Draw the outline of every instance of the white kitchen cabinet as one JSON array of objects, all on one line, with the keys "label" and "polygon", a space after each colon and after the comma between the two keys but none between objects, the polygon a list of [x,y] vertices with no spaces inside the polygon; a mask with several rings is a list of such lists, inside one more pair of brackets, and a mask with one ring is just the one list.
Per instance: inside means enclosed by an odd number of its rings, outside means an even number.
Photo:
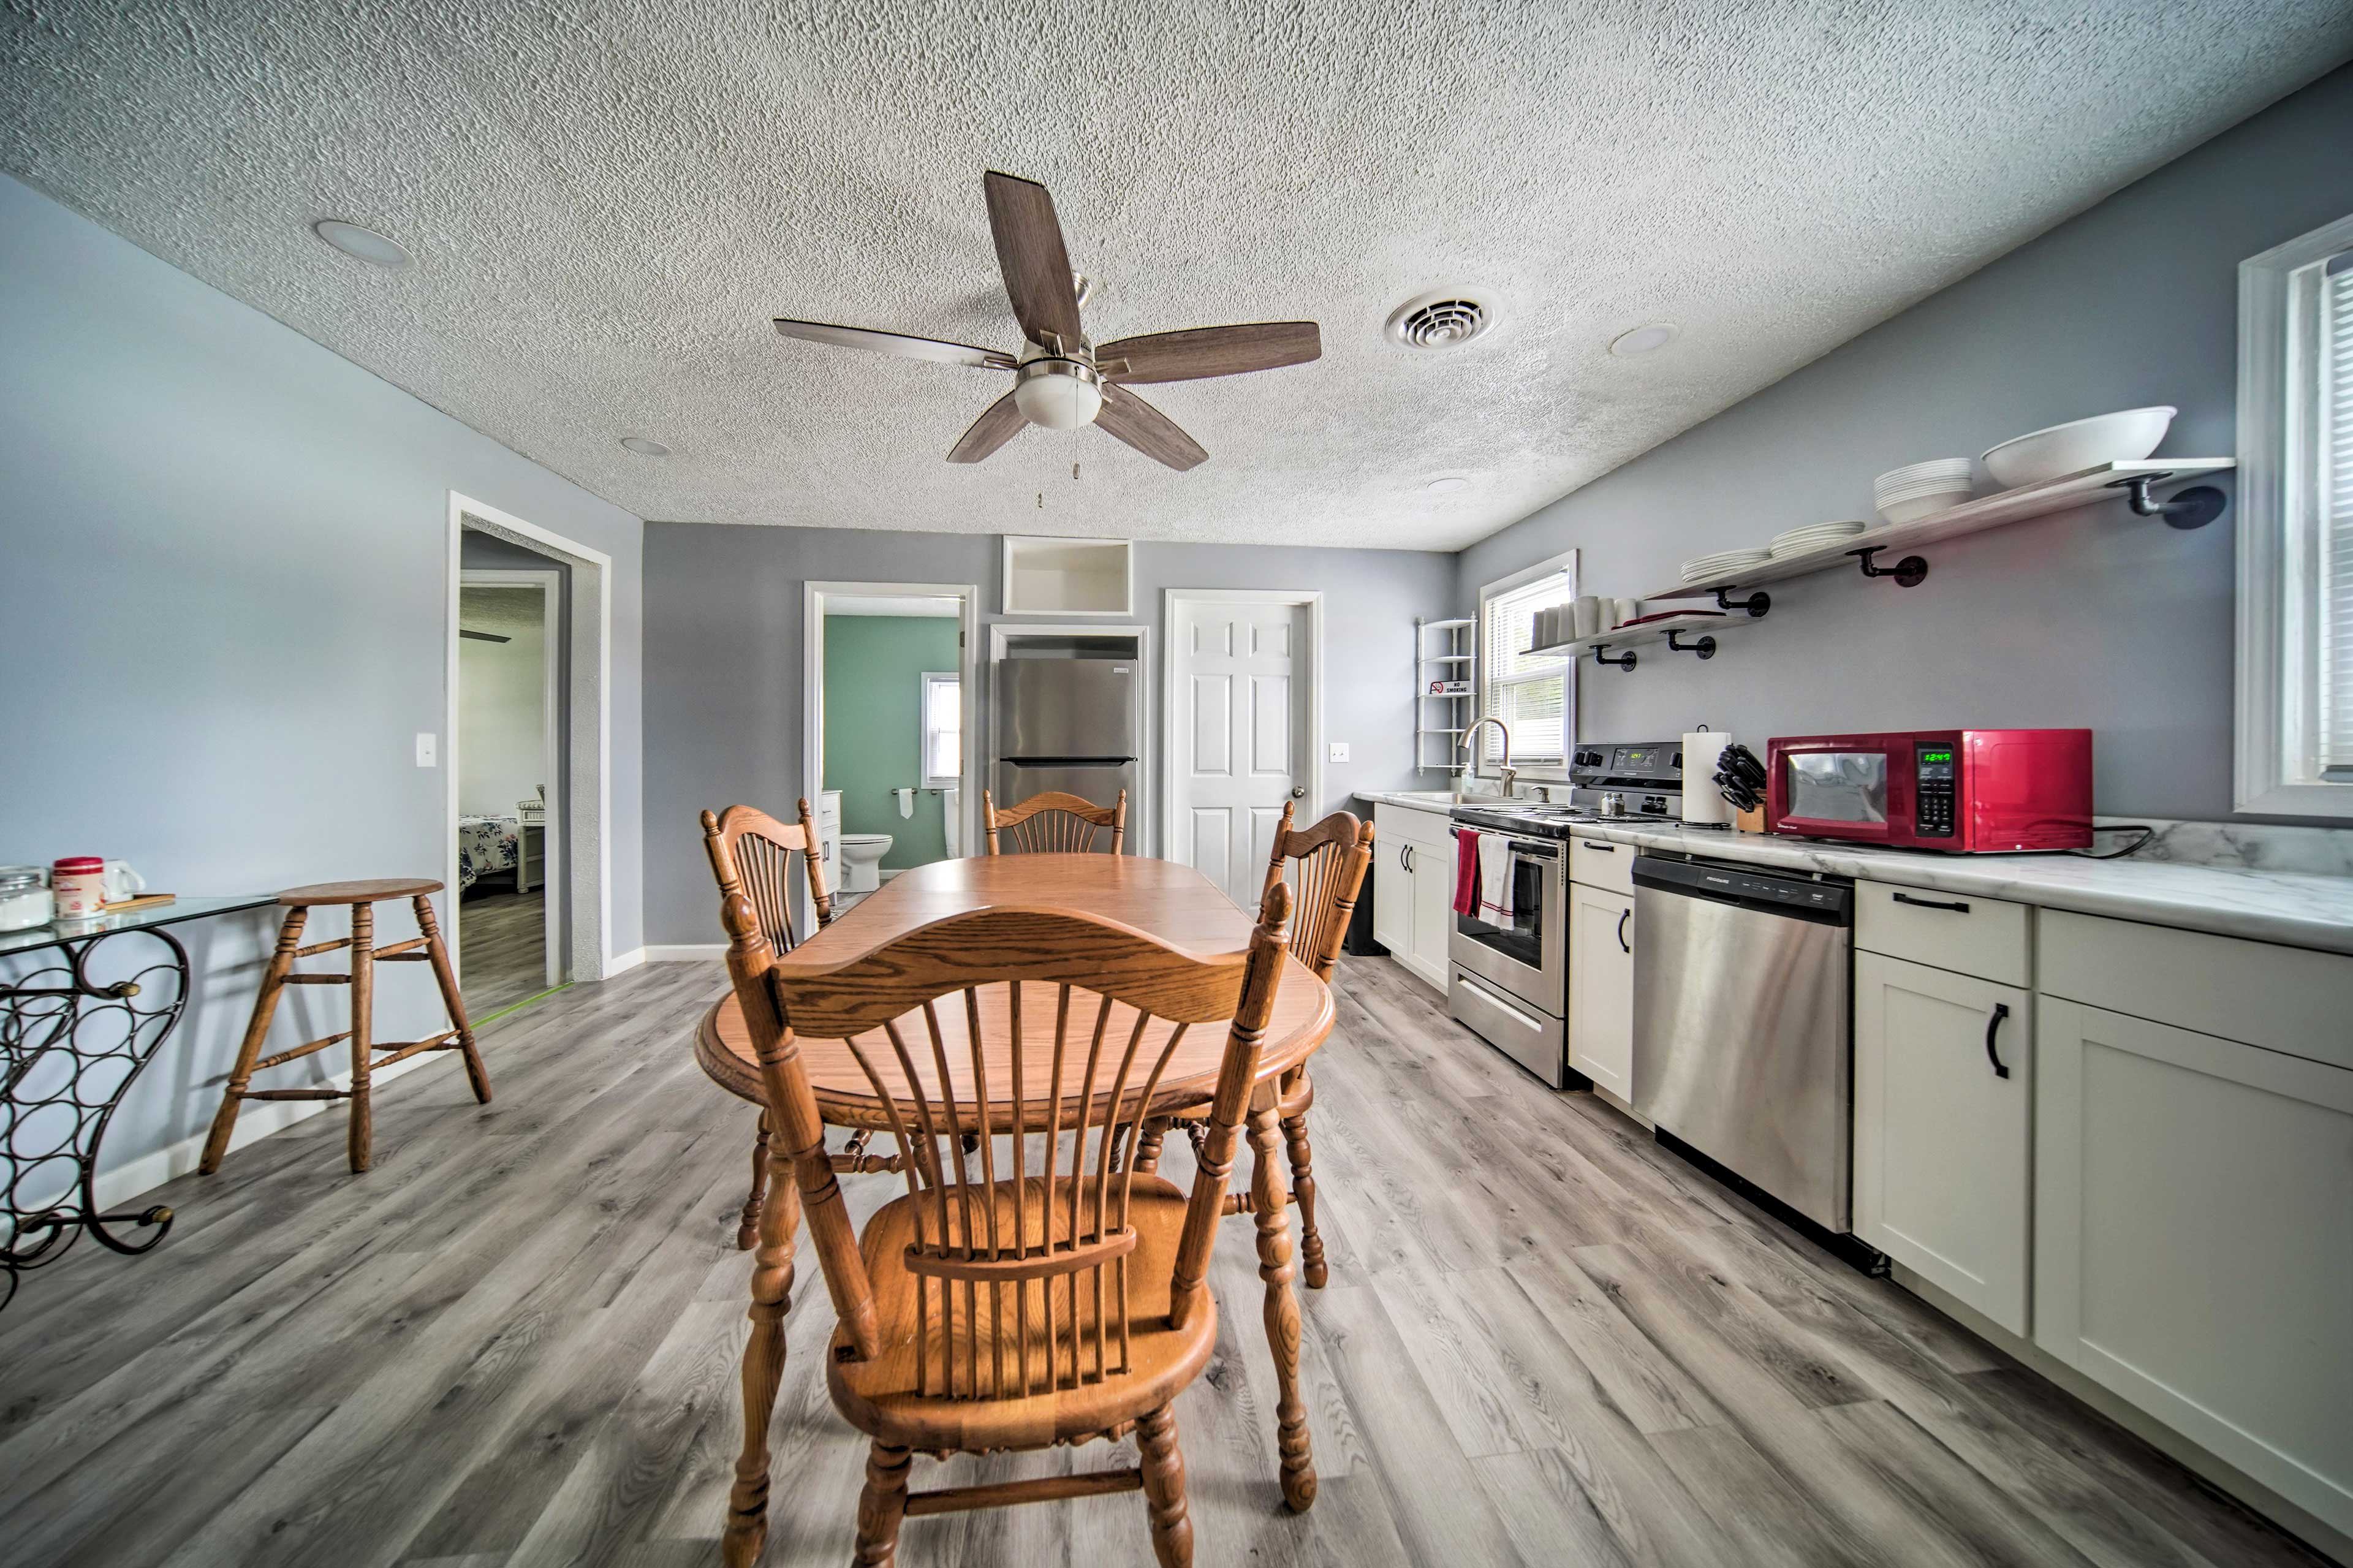
[{"label": "white kitchen cabinet", "polygon": [[1447,985],[1450,938],[1453,923],[1454,864],[1450,836],[1442,846],[1419,843],[1409,847],[1413,893],[1413,916],[1409,968],[1442,993]]},{"label": "white kitchen cabinet", "polygon": [[1631,1101],[1633,900],[1619,893],[1572,881],[1568,889],[1570,900],[1568,996],[1569,1066],[1624,1102]]},{"label": "white kitchen cabinet", "polygon": [[2029,1166],[2034,1050],[2031,997],[2025,990],[1864,951],[1854,960],[1854,1217],[1857,1235],[2013,1333],[2028,1331],[2031,1226]]},{"label": "white kitchen cabinet", "polygon": [[2035,1179],[2035,1339],[2044,1349],[2342,1531],[2353,1526],[2353,1070],[2049,996],[2041,1005]]},{"label": "white kitchen cabinet", "polygon": [[1448,941],[1452,923],[1453,843],[1445,814],[1377,804],[1374,863],[1374,936],[1408,972],[1443,993],[1448,978]]}]

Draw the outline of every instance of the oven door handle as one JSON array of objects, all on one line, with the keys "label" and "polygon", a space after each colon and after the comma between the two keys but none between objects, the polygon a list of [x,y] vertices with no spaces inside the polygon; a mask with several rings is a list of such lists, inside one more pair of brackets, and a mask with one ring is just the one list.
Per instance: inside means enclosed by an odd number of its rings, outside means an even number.
[{"label": "oven door handle", "polygon": [[[1500,833],[1514,852],[1526,858],[1549,862],[1558,859],[1559,847],[1552,841],[1523,838]],[[1450,826],[1449,832],[1458,839],[1467,833],[1489,832],[1493,830]]]}]

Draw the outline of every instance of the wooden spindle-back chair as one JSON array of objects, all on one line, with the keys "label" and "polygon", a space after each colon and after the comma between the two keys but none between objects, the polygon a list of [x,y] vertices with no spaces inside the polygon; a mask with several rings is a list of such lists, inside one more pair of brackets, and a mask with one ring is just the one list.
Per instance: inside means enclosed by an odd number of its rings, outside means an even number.
[{"label": "wooden spindle-back chair", "polygon": [[[1273,843],[1262,892],[1262,902],[1281,888],[1292,888],[1290,951],[1318,979],[1329,983],[1371,859],[1374,826],[1345,812],[1334,813],[1303,831],[1293,828],[1294,805],[1287,802]],[[1303,1064],[1286,1075],[1280,1086],[1282,1120],[1292,1172],[1292,1199],[1298,1210],[1303,1278],[1311,1289],[1322,1289],[1328,1280],[1328,1264],[1315,1220],[1316,1190],[1306,1113],[1314,1100],[1314,1084]],[[1167,1122],[1155,1121],[1141,1135],[1137,1157],[1141,1168],[1155,1171]],[[1198,1141],[1205,1111],[1197,1109],[1176,1117]],[[1249,1212],[1240,1194],[1228,1202],[1229,1212]]]},{"label": "wooden spindle-back chair", "polygon": [[[1190,1563],[1191,1538],[1172,1401],[1208,1363],[1216,1332],[1205,1275],[1283,963],[1288,890],[1271,896],[1247,951],[1201,959],[1121,923],[1050,908],[1010,906],[967,912],[923,926],[830,972],[792,975],[778,969],[746,899],[726,900],[730,971],[783,1142],[754,1268],[754,1343],[745,1359],[746,1445],[731,1502],[727,1560],[749,1563],[765,1534],[766,1425],[781,1368],[793,1214],[780,1189],[789,1162],[838,1318],[827,1374],[836,1406],[873,1441],[858,1520],[857,1563],[891,1564],[903,1517],[1143,1489],[1157,1559],[1171,1568]],[[855,1235],[836,1182],[803,1052],[846,1051],[872,1086],[879,1110],[899,1144],[907,1190]],[[1155,1105],[1164,1073],[1189,1032],[1205,1026],[1224,1036],[1198,1173],[1189,1195],[1121,1157]],[[1028,1449],[1118,1436],[1135,1431],[1143,1463],[1132,1469],[909,1494],[910,1453]],[[994,1067],[980,1044],[986,1033],[1020,1043]]]},{"label": "wooden spindle-back chair", "polygon": [[[790,873],[796,858],[800,862],[818,928],[829,923],[834,913],[822,864],[822,848],[807,798],[801,798],[797,825],[786,825],[756,808],[738,804],[717,814],[706,810],[700,814],[706,848],[723,899],[738,892],[749,900],[763,936],[776,952],[789,952],[799,942]],[[758,1215],[767,1177],[770,1124],[765,1112],[759,1117],[752,1157],[752,1184],[740,1215],[735,1245],[746,1251],[755,1244]]]},{"label": "wooden spindle-back chair", "polygon": [[1047,791],[1009,807],[997,808],[989,791],[984,790],[984,818],[987,853],[996,857],[1008,847],[1021,853],[1086,853],[1094,851],[1104,829],[1110,830],[1109,853],[1123,853],[1128,794],[1122,788],[1113,805],[1103,806],[1065,792]]}]

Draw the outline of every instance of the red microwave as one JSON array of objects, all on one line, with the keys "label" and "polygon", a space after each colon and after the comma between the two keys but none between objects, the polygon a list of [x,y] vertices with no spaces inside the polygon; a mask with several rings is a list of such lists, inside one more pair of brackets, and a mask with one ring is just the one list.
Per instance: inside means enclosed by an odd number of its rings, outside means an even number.
[{"label": "red microwave", "polygon": [[2087,728],[1892,732],[1776,738],[1767,742],[1767,831],[1907,848],[1972,852],[2010,852],[2084,848],[2092,845],[2092,733]]}]

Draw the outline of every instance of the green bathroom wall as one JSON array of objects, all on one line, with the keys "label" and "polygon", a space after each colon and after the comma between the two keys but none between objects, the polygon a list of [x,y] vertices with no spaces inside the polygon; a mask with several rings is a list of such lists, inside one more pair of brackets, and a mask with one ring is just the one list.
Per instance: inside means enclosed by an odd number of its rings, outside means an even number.
[{"label": "green bathroom wall", "polygon": [[[952,617],[834,616],[825,617],[824,787],[840,790],[843,833],[888,833],[894,840],[881,864],[891,870],[924,864],[945,858],[944,797],[920,793],[920,676],[926,671],[957,669],[959,621]],[[917,787],[913,818],[901,818],[892,789]]]}]

